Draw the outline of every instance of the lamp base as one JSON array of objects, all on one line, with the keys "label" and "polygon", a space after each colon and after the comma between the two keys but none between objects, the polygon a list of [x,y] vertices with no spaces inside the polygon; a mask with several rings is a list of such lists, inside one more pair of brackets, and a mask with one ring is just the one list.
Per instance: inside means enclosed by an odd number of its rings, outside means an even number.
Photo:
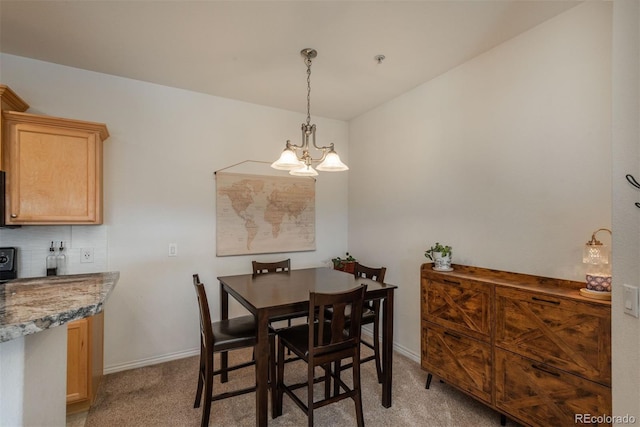
[{"label": "lamp base", "polygon": [[596,291],[590,290],[586,288],[581,288],[580,290],[580,294],[585,297],[594,299],[605,300],[611,300],[611,292],[603,291]]}]

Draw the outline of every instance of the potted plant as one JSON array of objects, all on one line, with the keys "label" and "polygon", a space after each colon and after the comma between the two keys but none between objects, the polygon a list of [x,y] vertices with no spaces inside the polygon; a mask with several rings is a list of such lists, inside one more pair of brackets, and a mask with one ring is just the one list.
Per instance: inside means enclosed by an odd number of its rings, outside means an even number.
[{"label": "potted plant", "polygon": [[451,263],[452,251],[452,247],[447,245],[443,245],[437,242],[432,246],[425,253],[425,257],[435,262],[434,263],[434,269],[444,271],[452,271]]},{"label": "potted plant", "polygon": [[345,271],[353,274],[355,266],[356,259],[347,252],[345,258],[337,257],[332,259],[333,266],[335,270]]}]

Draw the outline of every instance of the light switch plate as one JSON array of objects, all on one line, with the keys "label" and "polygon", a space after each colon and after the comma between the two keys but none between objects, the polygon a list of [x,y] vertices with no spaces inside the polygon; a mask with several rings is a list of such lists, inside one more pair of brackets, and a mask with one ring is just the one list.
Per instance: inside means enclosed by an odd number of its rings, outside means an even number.
[{"label": "light switch plate", "polygon": [[177,243],[169,243],[169,247],[168,254],[169,257],[176,257],[177,255]]},{"label": "light switch plate", "polygon": [[639,298],[638,287],[628,285],[623,285],[624,298],[623,296],[624,310],[625,313],[637,318],[639,317],[639,304],[640,306]]}]

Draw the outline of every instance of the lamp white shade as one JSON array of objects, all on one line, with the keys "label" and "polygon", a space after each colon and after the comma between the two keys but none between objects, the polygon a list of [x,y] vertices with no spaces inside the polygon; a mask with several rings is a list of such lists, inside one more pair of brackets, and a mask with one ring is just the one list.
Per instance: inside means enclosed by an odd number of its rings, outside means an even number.
[{"label": "lamp white shade", "polygon": [[583,252],[583,263],[587,264],[596,265],[609,264],[608,248],[606,245],[598,244],[585,244]]},{"label": "lamp white shade", "polygon": [[280,170],[291,170],[295,168],[299,168],[306,165],[299,160],[294,150],[286,148],[282,153],[278,160],[271,164],[272,168]]},{"label": "lamp white shade", "polygon": [[303,164],[303,165],[297,168],[289,170],[289,174],[296,176],[317,176],[318,174],[316,170],[312,167],[308,165]]},{"label": "lamp white shade", "polygon": [[320,163],[317,167],[318,170],[323,171],[345,171],[349,169],[348,166],[343,163],[336,152],[332,150],[332,151],[328,152],[323,162]]}]

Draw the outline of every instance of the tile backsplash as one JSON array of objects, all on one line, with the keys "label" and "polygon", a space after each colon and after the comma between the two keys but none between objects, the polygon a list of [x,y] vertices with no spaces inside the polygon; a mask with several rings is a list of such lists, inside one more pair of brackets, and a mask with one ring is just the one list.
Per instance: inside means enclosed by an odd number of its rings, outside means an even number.
[{"label": "tile backsplash", "polygon": [[[52,241],[57,249],[60,245],[60,241],[64,242],[66,261],[66,274],[75,274],[108,271],[107,258],[107,226],[103,225],[82,226],[78,225],[68,226],[25,226],[13,229],[0,229],[0,247],[18,247],[18,277],[40,277],[46,275],[46,258],[49,254],[49,248]],[[93,249],[93,263],[81,263],[81,249]]]}]

